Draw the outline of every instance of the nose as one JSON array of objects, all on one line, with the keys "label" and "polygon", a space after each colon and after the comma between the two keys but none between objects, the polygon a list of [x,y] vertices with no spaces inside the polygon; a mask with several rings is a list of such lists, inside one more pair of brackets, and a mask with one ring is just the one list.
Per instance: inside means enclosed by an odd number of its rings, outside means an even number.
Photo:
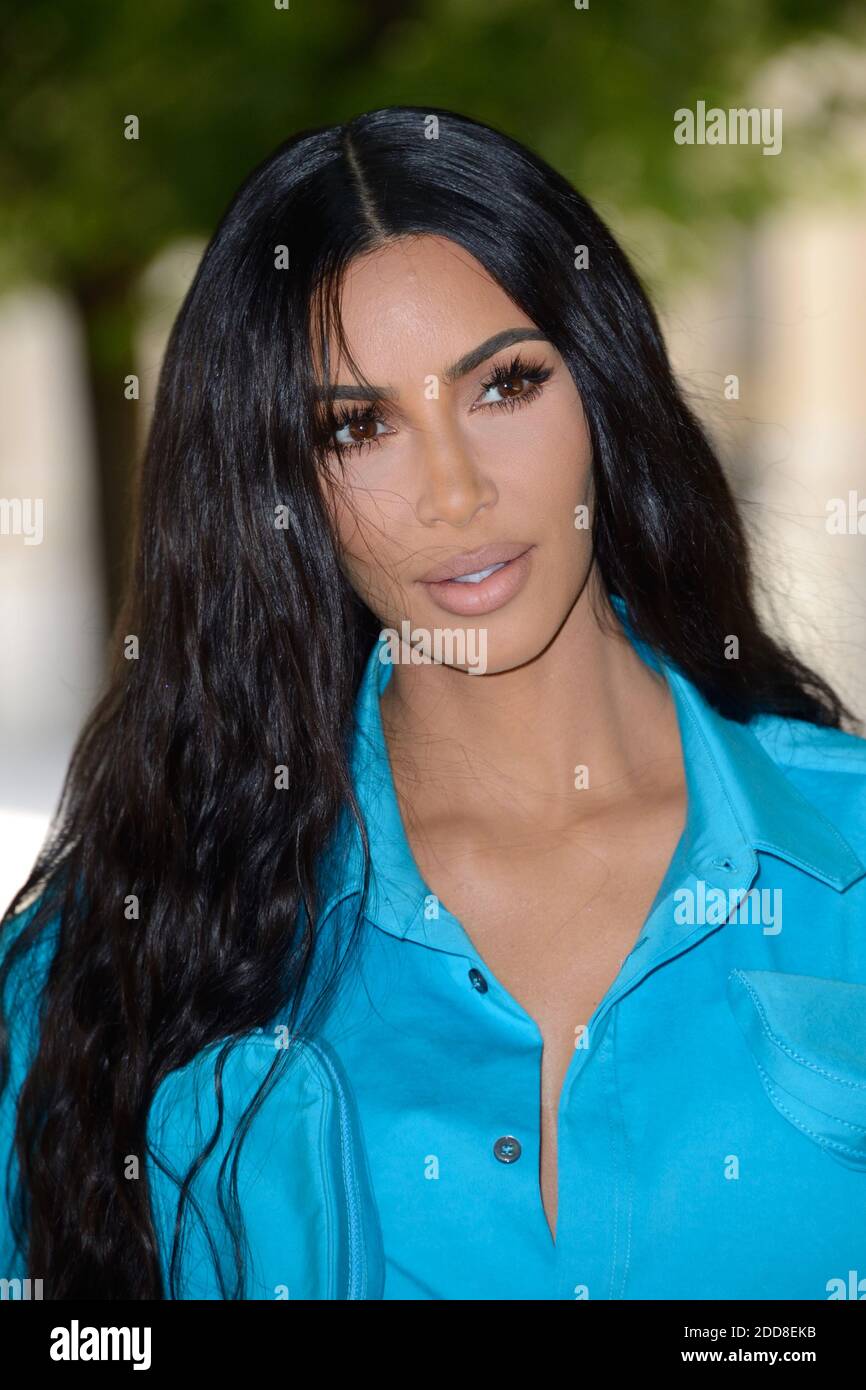
[{"label": "nose", "polygon": [[498,497],[497,489],[487,470],[472,456],[458,429],[453,427],[430,432],[424,439],[420,490],[416,505],[416,516],[423,525],[432,525],[439,520],[457,527],[467,526],[484,506],[493,505]]}]

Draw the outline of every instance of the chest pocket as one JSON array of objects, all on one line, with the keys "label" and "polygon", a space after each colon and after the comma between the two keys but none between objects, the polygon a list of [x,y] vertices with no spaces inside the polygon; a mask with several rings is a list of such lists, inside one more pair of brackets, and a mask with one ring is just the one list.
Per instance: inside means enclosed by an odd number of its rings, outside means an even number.
[{"label": "chest pocket", "polygon": [[866,1173],[866,984],[773,971],[734,969],[727,980],[728,1002],[742,1031],[770,1101],[781,1115],[843,1165]]}]

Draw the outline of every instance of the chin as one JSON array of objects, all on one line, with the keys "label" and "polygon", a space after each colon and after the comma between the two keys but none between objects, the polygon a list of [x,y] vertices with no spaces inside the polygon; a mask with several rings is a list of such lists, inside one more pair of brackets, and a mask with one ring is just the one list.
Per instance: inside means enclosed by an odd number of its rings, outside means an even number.
[{"label": "chin", "polygon": [[503,616],[499,622],[488,621],[484,626],[480,623],[475,627],[465,626],[465,646],[463,652],[457,651],[458,643],[454,643],[453,659],[448,659],[445,642],[440,645],[446,663],[475,677],[494,675],[517,669],[532,661],[541,653],[552,638],[553,633],[539,637],[539,627],[536,623],[516,625]]},{"label": "chin", "polygon": [[491,675],[519,668],[539,656],[555,637],[558,625],[552,623],[550,605],[521,604],[519,600],[503,606],[500,610],[473,618],[467,615],[450,614],[433,605],[417,605],[411,615],[382,623],[381,631],[387,635],[393,661],[419,667],[429,664],[442,664],[474,676]]}]

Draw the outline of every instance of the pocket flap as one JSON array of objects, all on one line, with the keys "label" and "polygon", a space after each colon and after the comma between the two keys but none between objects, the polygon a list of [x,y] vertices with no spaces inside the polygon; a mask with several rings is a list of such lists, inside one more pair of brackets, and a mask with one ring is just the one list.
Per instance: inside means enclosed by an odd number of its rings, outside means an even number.
[{"label": "pocket flap", "polygon": [[770,1100],[782,1115],[846,1166],[866,1170],[866,984],[773,971],[734,969],[727,982],[728,1001],[748,1045]]}]

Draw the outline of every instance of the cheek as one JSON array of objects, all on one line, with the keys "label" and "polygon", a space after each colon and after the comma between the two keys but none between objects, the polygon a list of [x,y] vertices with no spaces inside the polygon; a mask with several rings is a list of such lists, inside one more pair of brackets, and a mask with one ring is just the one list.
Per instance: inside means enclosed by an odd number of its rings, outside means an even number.
[{"label": "cheek", "polygon": [[510,469],[525,468],[546,486],[552,485],[558,488],[573,486],[575,477],[581,482],[591,463],[592,450],[588,426],[580,397],[572,387],[560,385],[524,407],[500,416],[494,427],[490,428],[485,446],[508,462]]},{"label": "cheek", "polygon": [[351,489],[342,482],[322,479],[320,484],[322,497],[339,558],[340,567],[354,589],[365,597],[368,586],[365,580],[365,574],[370,561],[363,563],[365,555],[370,554],[364,542],[364,519]]},{"label": "cheek", "polygon": [[357,508],[353,505],[352,501],[341,492],[333,498],[331,505],[331,513],[336,534],[341,550],[350,550],[355,547],[358,536],[358,527]]},{"label": "cheek", "polygon": [[543,446],[544,451],[539,484],[547,498],[556,525],[561,520],[565,527],[574,527],[575,507],[590,506],[592,475],[592,446],[584,414],[578,396],[574,400],[562,405],[547,421]]},{"label": "cheek", "polygon": [[366,494],[352,487],[348,480],[337,477],[322,484],[322,490],[332,529],[341,552],[345,552],[349,555],[364,548],[364,536],[370,529],[365,517]]},{"label": "cheek", "polygon": [[525,499],[526,515],[539,516],[539,534],[548,540],[547,560],[551,566],[547,576],[553,590],[569,590],[584,577],[592,552],[592,446],[580,402],[576,399],[558,403],[545,418],[543,430],[539,431],[533,463],[533,500]]},{"label": "cheek", "polygon": [[592,471],[591,445],[580,414],[562,408],[545,415],[542,426],[535,428],[531,436],[512,441],[497,457],[495,467],[502,509],[512,517],[521,517],[541,534],[556,535],[567,540],[569,531],[574,535],[575,506],[589,505]]},{"label": "cheek", "polygon": [[352,587],[374,612],[384,621],[389,621],[399,586],[396,571],[401,550],[391,534],[387,518],[376,504],[375,496],[367,490],[344,487],[335,497],[332,505],[341,566]]}]

